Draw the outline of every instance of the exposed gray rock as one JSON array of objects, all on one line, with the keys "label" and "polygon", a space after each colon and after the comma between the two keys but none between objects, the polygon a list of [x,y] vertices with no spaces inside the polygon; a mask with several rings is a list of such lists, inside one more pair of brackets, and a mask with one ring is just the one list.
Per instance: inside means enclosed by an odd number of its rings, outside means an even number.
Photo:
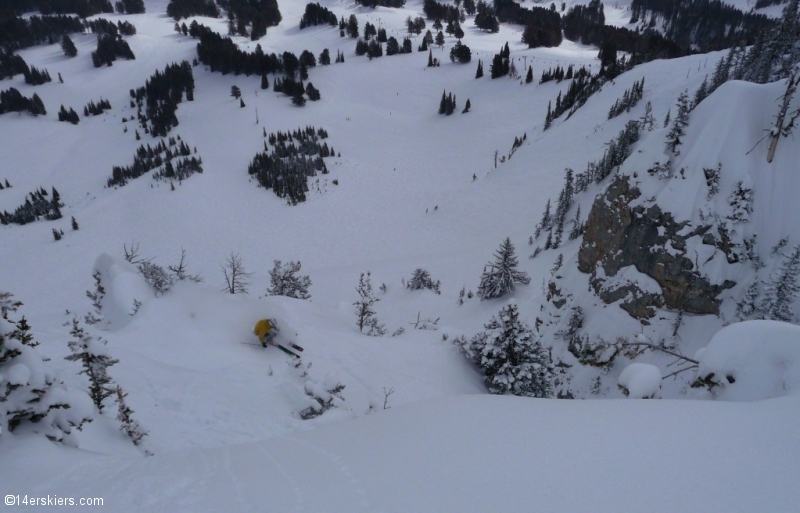
[{"label": "exposed gray rock", "polygon": [[[631,185],[628,177],[622,175],[615,178],[607,190],[596,198],[588,217],[578,260],[579,271],[593,274],[592,285],[604,302],[609,303],[628,297],[622,308],[639,320],[654,316],[656,307],[662,306],[695,314],[718,314],[721,301],[718,297],[721,291],[736,284],[727,280],[723,285],[714,285],[698,273],[692,260],[685,256],[687,239],[696,236],[704,236],[704,242],[717,246],[726,246],[707,234],[712,226],[700,226],[686,233],[681,233],[688,223],[675,221],[671,213],[662,211],[657,204],[631,207],[631,203],[641,195],[640,191]],[[637,289],[634,284],[614,290],[602,290],[603,279],[597,278],[596,268],[600,265],[606,277],[613,277],[624,267],[632,265],[640,272],[654,279],[662,288],[662,298]]]}]

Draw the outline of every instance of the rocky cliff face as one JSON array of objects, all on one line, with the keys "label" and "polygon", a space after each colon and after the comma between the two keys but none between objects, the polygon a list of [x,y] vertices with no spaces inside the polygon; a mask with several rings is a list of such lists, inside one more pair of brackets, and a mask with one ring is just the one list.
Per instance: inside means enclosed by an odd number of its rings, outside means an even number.
[{"label": "rocky cliff face", "polygon": [[[718,297],[723,290],[736,284],[727,280],[721,285],[712,284],[697,271],[697,263],[687,256],[687,240],[699,236],[704,243],[719,247],[721,243],[712,234],[712,225],[692,227],[688,222],[677,222],[669,212],[665,212],[655,203],[648,205],[633,201],[640,198],[641,192],[631,184],[629,176],[619,175],[594,202],[586,224],[585,233],[578,257],[578,270],[592,275],[591,284],[598,296],[607,304],[623,299],[621,306],[633,317],[643,321],[654,316],[657,308],[664,306],[671,309],[698,314],[718,314],[721,301]],[[634,280],[610,280],[628,266],[634,266],[636,270],[656,282],[659,287],[643,287]]]}]

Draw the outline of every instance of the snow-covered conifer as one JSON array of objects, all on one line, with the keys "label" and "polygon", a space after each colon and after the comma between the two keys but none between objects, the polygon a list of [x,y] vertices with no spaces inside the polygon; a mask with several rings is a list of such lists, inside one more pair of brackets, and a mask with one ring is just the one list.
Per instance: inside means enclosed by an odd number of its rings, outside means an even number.
[{"label": "snow-covered conifer", "polygon": [[148,284],[153,288],[157,296],[165,293],[170,290],[170,289],[174,283],[174,277],[162,267],[149,261],[145,261],[140,263],[137,267],[140,273]]},{"label": "snow-covered conifer", "polygon": [[109,367],[119,362],[106,354],[105,341],[101,338],[96,339],[81,327],[77,318],[72,319],[72,328],[70,332],[73,338],[68,344],[72,354],[64,358],[70,361],[80,361],[83,369],[79,374],[85,374],[89,380],[89,394],[97,409],[102,413],[104,400],[115,392],[112,384],[112,380],[107,371]]},{"label": "snow-covered conifer", "polygon": [[553,367],[552,360],[549,353],[535,337],[529,326],[520,320],[517,305],[512,303],[500,310],[497,318],[493,317],[485,326],[486,331],[477,335],[471,340],[469,350],[464,353],[473,356],[475,362],[484,372],[486,386],[491,394],[507,394],[532,397],[548,397],[552,396]]},{"label": "snow-covered conifer", "polygon": [[734,222],[748,222],[750,215],[753,211],[752,203],[753,201],[753,193],[752,189],[744,185],[744,182],[738,181],[735,189],[729,198],[729,203],[731,210],[727,217],[730,220]]},{"label": "snow-covered conifer", "polygon": [[479,286],[477,294],[482,299],[491,299],[501,297],[507,293],[515,290],[516,283],[526,284],[530,284],[530,279],[526,273],[517,269],[518,261],[516,256],[514,247],[509,238],[506,238],[501,244],[500,248],[495,254],[495,261],[486,265]]},{"label": "snow-covered conifer", "polygon": [[760,304],[760,312],[765,318],[787,322],[793,322],[795,317],[792,307],[797,294],[800,290],[800,245],[796,245],[789,254],[787,254],[777,270],[771,275],[770,280],[764,287],[764,296]]},{"label": "snow-covered conifer", "polygon": [[667,136],[667,143],[670,150],[674,155],[679,155],[677,147],[683,143],[682,139],[685,133],[685,128],[688,124],[688,120],[690,108],[688,92],[684,90],[679,96],[677,103],[677,112]]},{"label": "snow-covered conifer", "polygon": [[380,336],[385,334],[386,330],[384,326],[378,322],[376,313],[373,309],[373,305],[381,299],[374,295],[371,284],[371,274],[368,270],[367,274],[361,273],[357,290],[360,299],[353,304],[357,318],[357,325],[362,333],[366,327],[368,329],[367,334],[371,336]]},{"label": "snow-covered conifer", "polygon": [[433,281],[428,271],[421,268],[416,268],[410,280],[407,281],[406,288],[413,290],[429,289],[433,291],[437,294],[440,294],[440,281]]},{"label": "snow-covered conifer", "polygon": [[29,425],[33,431],[40,432],[53,441],[74,442],[68,439],[74,428],[80,430],[83,424],[91,420],[90,413],[79,407],[71,407],[72,398],[62,384],[56,381],[52,372],[48,369],[47,360],[41,356],[35,348],[38,344],[32,336],[30,327],[24,317],[16,322],[9,318],[9,314],[14,312],[23,304],[12,299],[12,295],[8,293],[0,293],[0,385],[0,437],[7,432],[12,432],[22,425]]},{"label": "snow-covered conifer", "polygon": [[301,268],[301,262],[290,261],[284,266],[281,260],[275,260],[273,269],[270,272],[270,277],[271,287],[266,291],[270,295],[274,295],[285,296],[300,299],[310,299],[311,297],[308,291],[311,281],[309,275],[301,276],[297,275]]},{"label": "snow-covered conifer", "polygon": [[120,428],[132,441],[137,446],[141,444],[143,440],[148,434],[132,416],[134,412],[125,402],[127,395],[118,384],[113,391],[116,397],[118,408],[117,420],[121,423]]}]

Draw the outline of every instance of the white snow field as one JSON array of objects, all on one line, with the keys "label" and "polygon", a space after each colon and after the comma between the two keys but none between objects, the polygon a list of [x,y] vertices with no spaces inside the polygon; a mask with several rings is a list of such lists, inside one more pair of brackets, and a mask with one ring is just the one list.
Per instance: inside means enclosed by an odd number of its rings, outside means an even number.
[{"label": "white snow field", "polygon": [[[473,62],[460,66],[446,58],[455,39],[433,52],[443,65],[426,69],[427,51],[373,59],[353,55],[355,41],[328,27],[297,28],[306,2],[280,0],[283,21],[258,42],[265,52],[342,50],[347,62],[308,70],[323,99],[298,109],[282,94],[259,89],[260,77],[222,75],[194,66],[195,100],[179,104],[177,134],[202,156],[204,169],[173,189],[144,175],[117,189],[105,187],[113,165],[129,165],[139,144],[159,142],[145,134],[135,141],[129,93],[167,64],[195,58],[196,40],[175,33],[164,0],[146,0],[147,14],[101,16],[134,23],[138,34],[127,39],[137,59],[93,69],[94,34],[75,35],[78,57],[67,59],[58,44],[20,50],[26,62],[65,79],[32,88],[19,75],[0,84],[42,97],[48,116],[0,115],[0,182],[14,185],[0,191],[0,211],[13,211],[32,190],[57,188],[65,205],[63,219],[0,227],[0,291],[14,293],[38,343],[50,369],[72,394],[89,388],[78,364],[67,361],[70,321],[91,311],[92,274],[99,271],[105,288],[101,322],[87,328],[119,362],[108,370],[148,435],[138,448],[120,431],[113,404],[75,436],[78,448],[51,443],[30,424],[0,435],[0,492],[23,498],[103,498],[110,511],[439,512],[533,511],[554,512],[797,512],[800,501],[799,387],[800,328],[770,321],[734,323],[735,301],[756,276],[767,277],[781,261],[769,251],[784,237],[800,242],[800,209],[795,208],[800,150],[794,138],[782,139],[772,166],[765,163],[766,142],[747,154],[769,125],[784,84],[727,83],[694,110],[676,168],[724,167],[716,207],[721,207],[739,180],[754,186],[753,212],[742,236],[757,234],[765,269],[726,266],[719,250],[697,255],[712,282],[735,279],[719,316],[686,316],[679,347],[700,361],[699,370],[660,380],[675,370],[668,355],[644,354],[624,377],[627,359],[607,370],[572,368],[576,397],[596,399],[569,401],[489,396],[481,375],[451,342],[474,334],[511,299],[529,325],[542,313],[544,285],[560,252],[588,326],[607,337],[638,336],[657,341],[668,322],[646,326],[587,292],[588,278],[575,270],[578,240],[529,260],[531,236],[548,199],[555,201],[567,167],[580,171],[603,155],[605,145],[650,102],[659,125],[682,91],[694,92],[725,52],[643,64],[607,85],[570,118],[541,131],[547,107],[569,83],[537,83],[543,71],[558,64],[599,68],[597,49],[565,41],[559,48],[529,50],[520,41],[522,27],[502,24],[499,34],[481,33],[469,17],[463,26]],[[246,166],[264,146],[263,132],[288,131],[307,126],[324,128],[338,156],[326,159],[330,174],[317,176],[307,202],[291,207],[249,178]],[[481,272],[505,237],[510,237],[532,283],[499,300],[458,302],[459,290],[476,291]],[[698,224],[709,207],[702,172],[681,180],[643,182],[644,193],[684,219]],[[140,255],[162,265],[176,264],[185,249],[189,272],[203,275],[203,283],[180,282],[158,298],[122,252],[138,244]],[[345,0],[320,0],[337,15],[377,24],[402,41],[406,17],[422,16],[422,0],[409,0],[403,9],[365,9]],[[274,260],[299,261],[312,281],[310,302],[266,294]],[[360,273],[371,272],[378,317],[389,332],[381,338],[359,334],[353,307]],[[278,318],[281,341],[303,345],[302,361],[254,345],[253,324],[262,317]],[[664,156],[665,128],[644,134],[620,172],[631,176]],[[489,79],[490,59],[508,41],[520,73],[531,63],[537,80]],[[221,264],[234,253],[252,274],[248,294],[225,294]],[[77,109],[103,97],[113,109],[74,126],[55,120],[60,104]],[[642,76],[646,78],[644,99],[628,113],[607,121],[608,108]],[[402,283],[420,266],[441,282],[441,293],[407,290]],[[710,390],[689,387],[695,377],[709,373],[736,378]],[[457,94],[458,112],[449,118],[435,114],[443,90]],[[318,404],[310,395],[331,399],[330,410],[304,421],[299,413]],[[627,25],[626,1],[605,9],[614,25]],[[616,385],[620,378],[642,397],[656,395],[660,400],[625,400]],[[600,187],[575,199],[585,216]],[[212,28],[226,34],[224,19],[191,18]],[[647,277],[629,269],[617,276],[653,286]],[[50,511],[50,505],[12,505],[3,510]],[[555,357],[570,358],[560,342],[549,340]],[[233,84],[241,88],[246,109],[229,95]],[[27,371],[19,367],[2,379],[21,381]],[[512,142],[525,134],[525,142],[512,154]],[[474,79],[479,58],[487,76]],[[242,49],[257,44],[235,36]],[[433,329],[413,329],[426,319]],[[459,114],[468,97],[473,109]],[[54,242],[53,228],[66,233]]]}]

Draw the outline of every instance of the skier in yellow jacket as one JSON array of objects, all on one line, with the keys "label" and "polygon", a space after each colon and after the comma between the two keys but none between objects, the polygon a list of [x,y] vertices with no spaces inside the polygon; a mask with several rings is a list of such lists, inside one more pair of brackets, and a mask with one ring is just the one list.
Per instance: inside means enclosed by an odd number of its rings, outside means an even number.
[{"label": "skier in yellow jacket", "polygon": [[259,339],[262,346],[266,347],[277,335],[279,331],[277,324],[274,318],[266,318],[258,321],[254,328],[254,333]]}]

